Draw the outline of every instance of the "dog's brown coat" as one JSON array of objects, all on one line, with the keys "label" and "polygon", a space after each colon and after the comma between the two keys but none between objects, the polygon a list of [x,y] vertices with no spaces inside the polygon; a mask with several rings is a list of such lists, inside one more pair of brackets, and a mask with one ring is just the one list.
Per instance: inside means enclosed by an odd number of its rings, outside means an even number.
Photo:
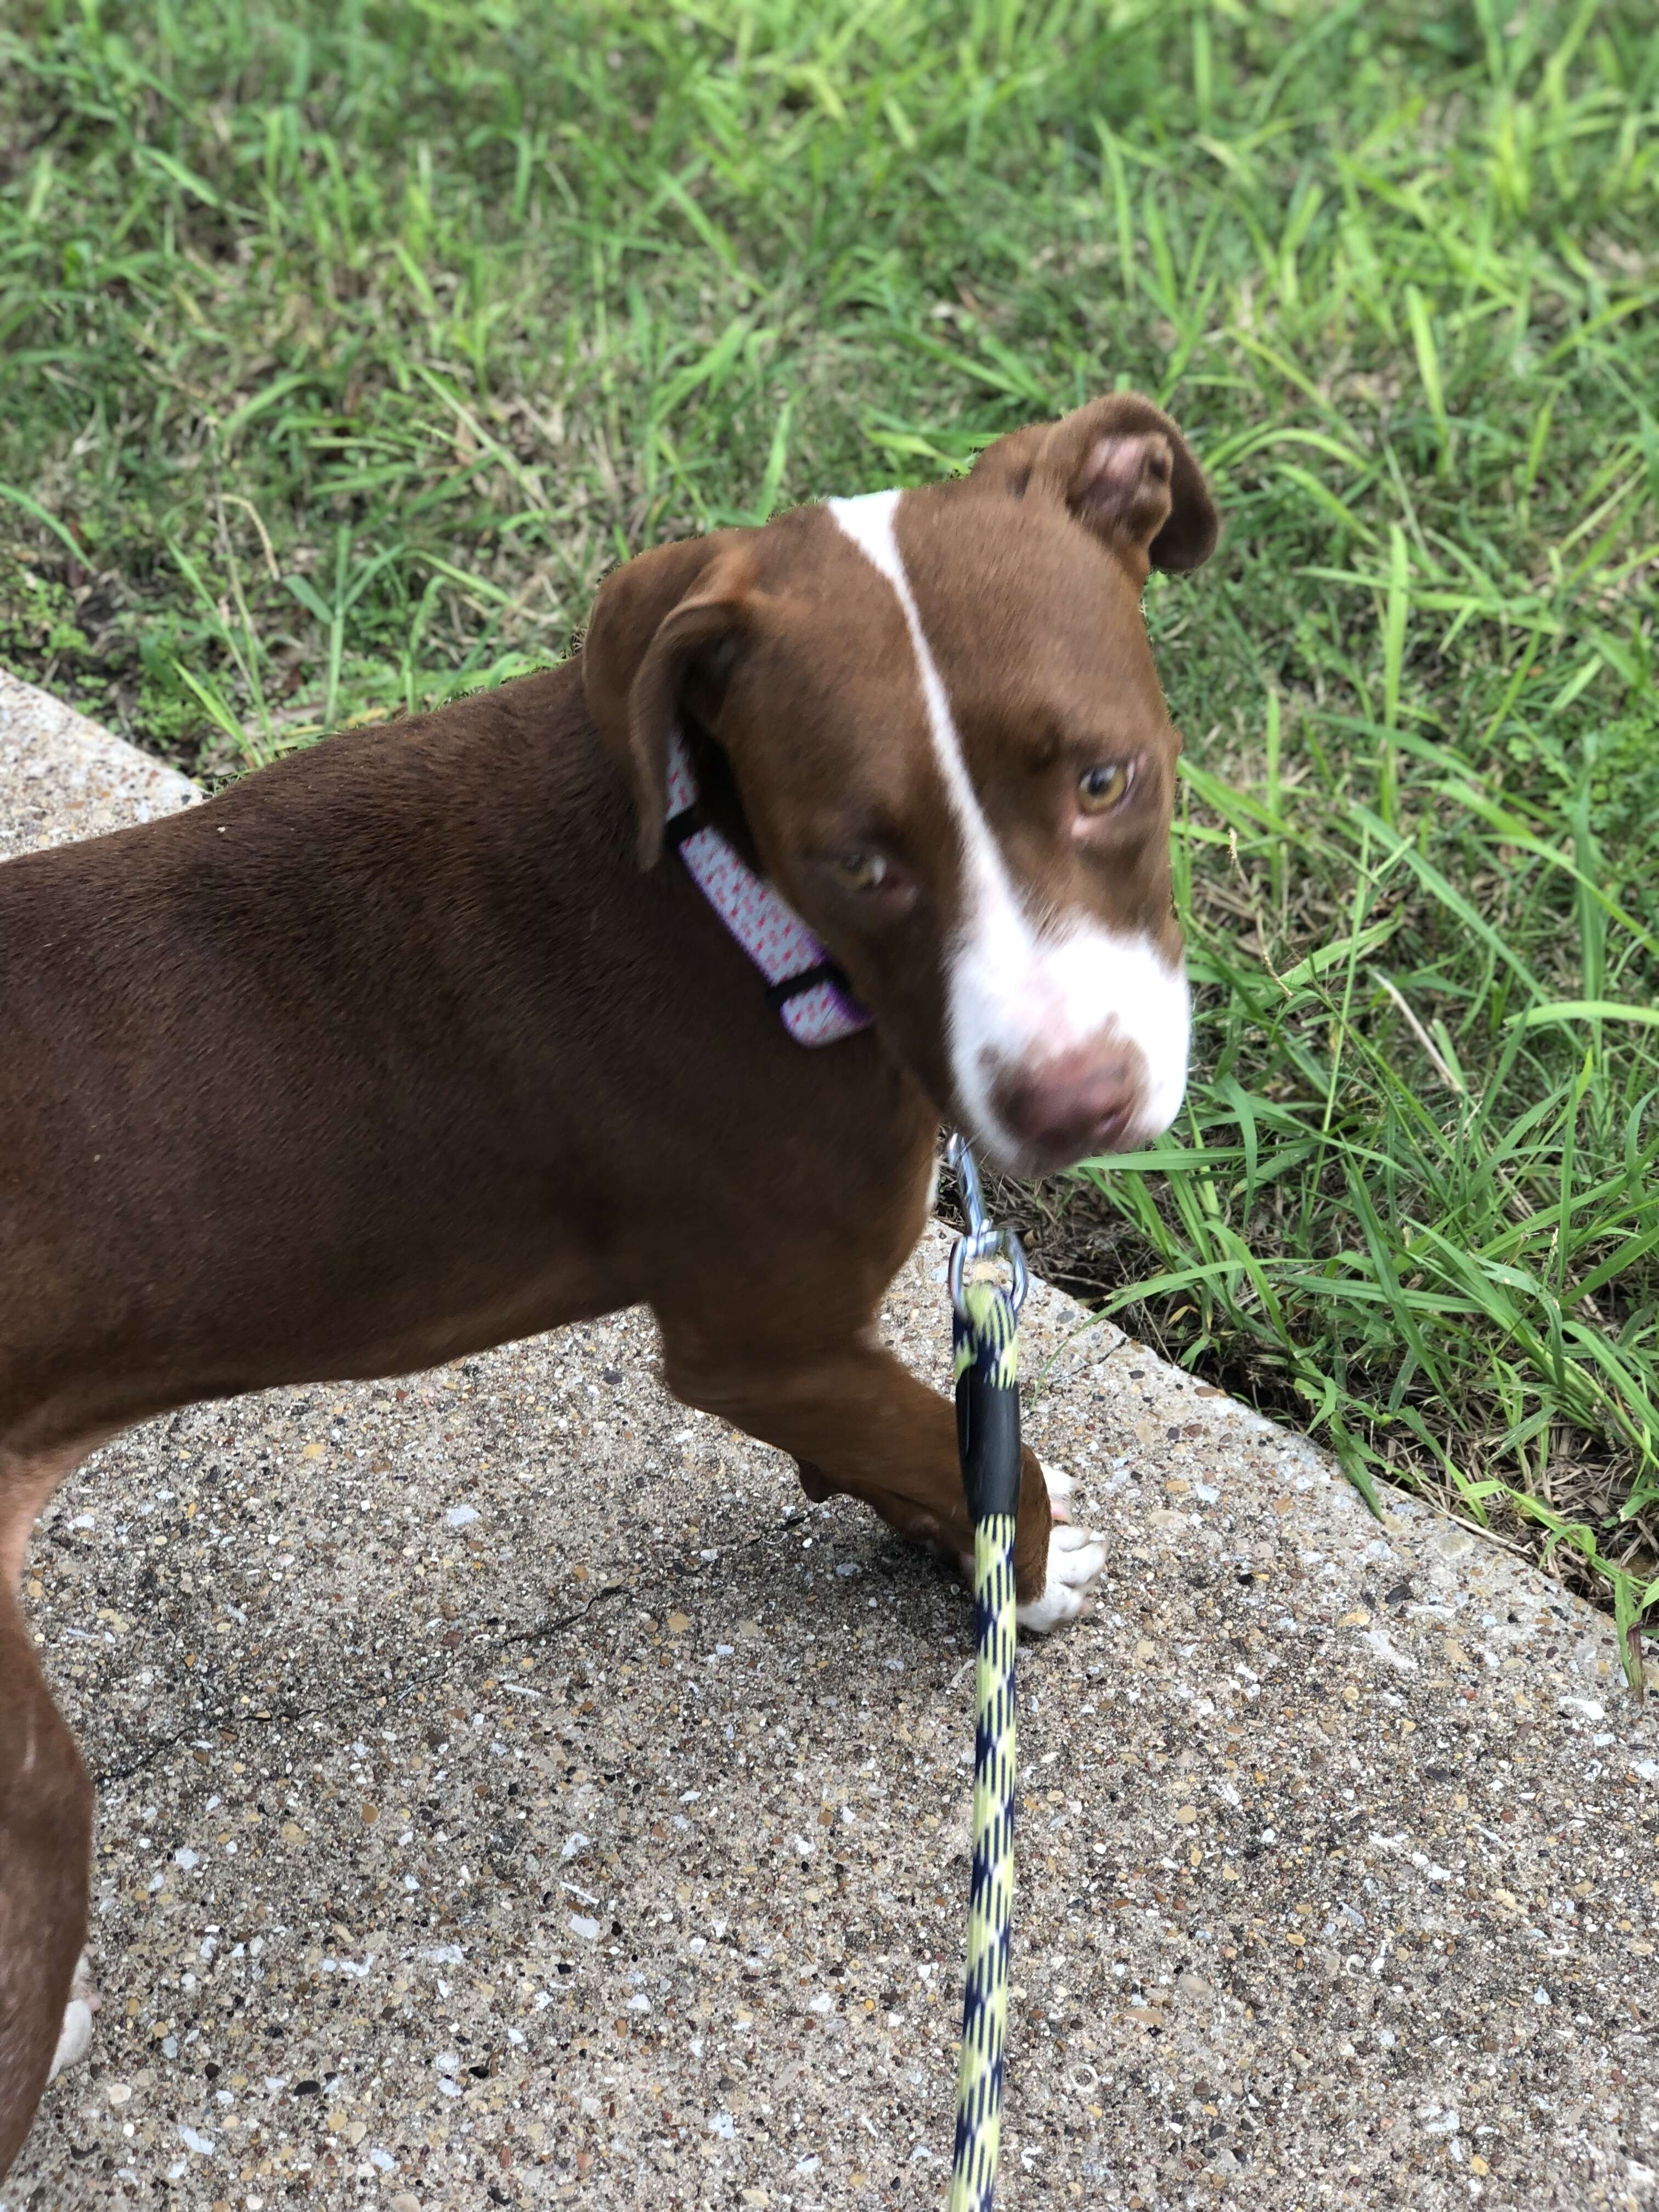
[{"label": "dog's brown coat", "polygon": [[[953,925],[950,852],[908,643],[890,592],[817,509],[764,530],[665,549],[623,568],[603,590],[583,657],[428,717],[333,738],[167,820],[0,866],[0,2173],[22,2139],[45,2080],[84,1929],[92,1791],[27,1638],[15,1592],[28,1528],[58,1480],[116,1429],[190,1401],[287,1382],[403,1372],[641,1300],[656,1312],[672,1389],[794,1455],[810,1493],[853,1492],[910,1536],[969,1551],[951,1410],[875,1343],[878,1300],[924,1225],[940,1109],[951,1107],[939,953]],[[1172,567],[1214,535],[1207,496],[1173,428],[1139,401],[994,447],[975,478],[907,501],[905,528],[941,665],[961,672],[974,775],[993,789],[1031,713],[1110,713],[1161,768],[1099,898],[1168,939],[1169,730],[1135,601],[1149,547],[1179,521]],[[880,1026],[825,1050],[803,1051],[766,1006],[758,979],[679,866],[659,866],[663,749],[674,715],[685,714],[712,810],[832,945]],[[922,890],[902,930],[863,927],[801,858],[875,815],[908,846]],[[1042,1589],[1051,1516],[1042,1473],[1028,1452],[1018,1538],[1021,1596]],[[1041,839],[1024,785],[1012,836]]]}]

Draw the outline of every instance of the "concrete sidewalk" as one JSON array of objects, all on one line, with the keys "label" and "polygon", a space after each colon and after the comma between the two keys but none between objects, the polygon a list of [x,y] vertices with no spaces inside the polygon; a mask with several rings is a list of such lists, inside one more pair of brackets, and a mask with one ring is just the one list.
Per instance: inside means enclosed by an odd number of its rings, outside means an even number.
[{"label": "concrete sidewalk", "polygon": [[[271,1393],[154,1423],[105,1449],[52,1502],[33,1547],[27,1592],[46,1662],[100,1784],[93,1945],[104,2004],[89,2060],[56,2084],[0,2204],[17,2208],[583,2205],[812,2208],[943,2204],[951,2136],[971,1754],[971,1611],[964,1594],[852,1505],[808,1506],[785,1462],[663,1394],[648,1318],[632,1313],[398,1382]],[[1402,1498],[1378,1526],[1325,1457],[1037,1286],[1027,1310],[1028,1434],[1112,1541],[1103,1602],[1082,1626],[1022,1652],[1022,1801],[1004,2185],[1009,2208],[1641,2207],[1659,2204],[1656,1728],[1622,1685],[1607,1621],[1482,1539]],[[186,789],[22,686],[0,685],[0,849],[81,833]],[[945,1376],[944,1235],[935,1231],[890,1296],[888,1328],[918,1370]]]}]

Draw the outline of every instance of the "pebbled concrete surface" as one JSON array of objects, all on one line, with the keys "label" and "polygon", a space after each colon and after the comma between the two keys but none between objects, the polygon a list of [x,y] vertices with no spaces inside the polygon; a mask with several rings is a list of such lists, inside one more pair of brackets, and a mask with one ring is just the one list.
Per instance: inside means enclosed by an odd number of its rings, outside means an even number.
[{"label": "pebbled concrete surface", "polygon": [[[780,1458],[665,1396],[647,1318],[632,1313],[395,1383],[290,1391],[189,1412],[108,1446],[52,1502],[29,1564],[31,1619],[100,1786],[94,1947],[105,2003],[89,2060],[53,2087],[0,2208],[586,2205],[866,2207],[942,2203],[950,2140],[971,1748],[971,1613],[964,1594],[847,1503],[808,1506]],[[1659,1730],[1623,1687],[1607,1621],[1480,1537],[1401,1498],[1379,1527],[1316,1448],[1184,1377],[1040,1285],[1027,1310],[1028,1432],[1112,1540],[1103,1602],[1082,1626],[1022,1652],[1022,1814],[1004,2181],[1006,2207],[1645,2207],[1659,2203]],[[141,763],[125,796],[107,745],[12,683],[0,687],[0,814],[14,842],[66,834],[167,795]],[[944,1377],[943,1233],[933,1231],[889,1301],[890,1332],[920,1370]]]},{"label": "pebbled concrete surface", "polygon": [[0,856],[64,842],[141,822],[198,798],[197,788],[181,773],[142,754],[53,696],[25,684],[0,666]]}]

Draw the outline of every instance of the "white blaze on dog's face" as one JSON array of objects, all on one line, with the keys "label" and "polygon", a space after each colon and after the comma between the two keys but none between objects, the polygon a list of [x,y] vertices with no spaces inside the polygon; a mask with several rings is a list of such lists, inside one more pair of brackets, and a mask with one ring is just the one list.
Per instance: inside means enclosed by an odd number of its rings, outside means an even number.
[{"label": "white blaze on dog's face", "polygon": [[[1167,857],[1169,774],[1175,746],[1154,685],[1133,703],[1148,726],[1103,702],[1095,743],[1085,724],[1067,743],[1057,730],[1003,742],[1014,776],[1036,755],[1066,750],[1076,791],[1056,825],[1061,852],[1035,852],[1019,866],[1020,820],[997,821],[995,766],[983,796],[973,776],[947,684],[924,626],[899,538],[902,495],[892,492],[829,502],[829,513],[891,586],[906,624],[959,869],[954,927],[942,949],[944,1012],[950,1080],[958,1120],[996,1160],[1012,1170],[1043,1170],[1092,1153],[1141,1146],[1170,1127],[1184,1094],[1189,1036],[1188,992],[1169,904],[1167,869],[1152,868],[1154,908],[1145,912],[1140,884],[1114,901],[1109,881],[1125,826],[1106,817],[1134,808],[1144,845],[1148,830]],[[978,704],[997,719],[995,672],[990,694]],[[1058,684],[1049,711],[1063,719]],[[1047,642],[1041,629],[1033,640],[1040,660]],[[1126,607],[1113,611],[1139,625],[1139,614]],[[1028,671],[1004,668],[1017,683]]]},{"label": "white blaze on dog's face", "polygon": [[665,764],[672,732],[687,740],[708,816],[785,894],[845,969],[889,1044],[940,1107],[1003,1166],[1031,1173],[1144,1144],[1170,1125],[1184,1094],[1188,998],[1171,902],[1170,837],[1179,742],[1164,706],[1139,602],[1150,567],[1194,568],[1213,547],[1218,521],[1197,465],[1172,423],[1146,399],[1123,393],[999,441],[963,481],[799,509],[767,526],[659,550],[620,571],[602,591],[587,647],[589,696],[634,784],[645,865],[661,851]]}]

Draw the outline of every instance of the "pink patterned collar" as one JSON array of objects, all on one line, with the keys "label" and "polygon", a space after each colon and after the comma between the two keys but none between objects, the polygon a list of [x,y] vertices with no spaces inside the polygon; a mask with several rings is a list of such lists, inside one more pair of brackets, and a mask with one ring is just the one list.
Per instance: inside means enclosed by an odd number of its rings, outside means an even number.
[{"label": "pink patterned collar", "polygon": [[697,786],[684,738],[677,729],[670,742],[665,837],[728,932],[768,981],[767,998],[795,1041],[811,1048],[830,1043],[871,1026],[872,1016],[856,1000],[825,948],[774,887],[753,873],[724,837],[702,820]]}]

